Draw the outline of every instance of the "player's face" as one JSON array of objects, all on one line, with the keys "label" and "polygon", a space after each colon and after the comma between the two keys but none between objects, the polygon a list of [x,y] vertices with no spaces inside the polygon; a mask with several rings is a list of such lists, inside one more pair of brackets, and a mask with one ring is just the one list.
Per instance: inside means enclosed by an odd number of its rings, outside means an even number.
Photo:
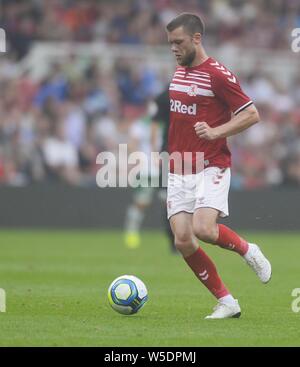
[{"label": "player's face", "polygon": [[195,38],[189,34],[184,31],[183,27],[179,27],[174,30],[168,33],[168,41],[171,45],[171,49],[175,56],[178,64],[182,66],[187,66],[191,65],[195,58],[196,54],[196,47]]}]

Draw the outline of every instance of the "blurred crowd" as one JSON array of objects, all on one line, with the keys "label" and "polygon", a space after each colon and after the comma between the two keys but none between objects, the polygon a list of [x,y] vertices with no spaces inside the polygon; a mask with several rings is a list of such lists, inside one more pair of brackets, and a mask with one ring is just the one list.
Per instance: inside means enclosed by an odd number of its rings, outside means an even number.
[{"label": "blurred crowd", "polygon": [[[116,44],[143,44],[156,45],[166,43],[164,25],[174,16],[183,11],[195,11],[203,15],[207,26],[207,42],[213,46],[228,42],[234,42],[248,48],[259,47],[272,50],[289,48],[290,28],[300,27],[300,2],[295,0],[246,1],[242,0],[198,0],[177,1],[159,0],[148,1],[144,0],[101,1],[91,0],[36,0],[26,1],[2,0],[0,4],[0,26],[7,31],[9,52],[0,56],[0,183],[9,185],[20,186],[36,182],[61,181],[76,185],[95,185],[95,175],[99,167],[96,163],[97,154],[103,151],[117,152],[119,143],[128,143],[128,130],[146,112],[148,103],[165,87],[166,77],[143,65],[138,68],[126,58],[113,60],[114,64],[109,72],[101,68],[97,58],[92,58],[83,64],[73,54],[65,64],[54,63],[45,77],[38,81],[33,79],[28,72],[19,73],[18,64],[28,52],[33,42],[37,40],[52,41],[100,41]],[[233,189],[253,189],[271,186],[300,186],[300,77],[294,79],[291,85],[284,87],[258,68],[238,76],[244,89],[254,101],[260,112],[261,122],[238,136],[231,138],[230,144],[233,157]]]},{"label": "blurred crowd", "polygon": [[203,16],[207,29],[207,40],[210,44],[219,46],[221,42],[236,42],[246,47],[259,47],[277,49],[286,48],[290,37],[290,30],[300,26],[300,4],[298,0],[184,0],[122,0],[118,1],[100,0],[1,0],[0,7],[0,26],[7,30],[12,47],[18,57],[24,56],[30,47],[31,43],[36,40],[70,41],[70,40],[86,42],[94,40],[112,43],[158,45],[166,42],[164,27],[169,20],[183,11],[196,12]]}]

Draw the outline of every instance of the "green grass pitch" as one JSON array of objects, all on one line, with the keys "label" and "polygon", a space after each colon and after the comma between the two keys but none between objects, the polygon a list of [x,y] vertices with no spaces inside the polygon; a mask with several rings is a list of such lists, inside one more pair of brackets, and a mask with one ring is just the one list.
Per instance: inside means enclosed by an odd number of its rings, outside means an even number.
[{"label": "green grass pitch", "polygon": [[[216,262],[218,269],[226,284],[243,307],[241,319],[204,320],[205,315],[211,313],[215,300],[190,271],[180,257],[169,253],[166,238],[163,233],[144,231],[142,247],[136,250],[129,250],[124,247],[122,232],[114,231],[17,231],[1,230],[0,235],[0,287],[6,290],[7,313],[0,313],[0,346],[221,346],[300,346],[300,314],[292,311],[292,290],[300,287],[300,273],[299,269],[300,249],[300,233],[242,233],[252,242],[257,242],[272,262],[273,274],[271,282],[266,285],[261,284],[257,277],[238,255],[209,245],[202,245]],[[133,316],[123,316],[112,310],[107,301],[107,288],[113,279],[124,274],[132,274],[141,278],[147,286],[149,293],[149,301],[139,313]]]}]

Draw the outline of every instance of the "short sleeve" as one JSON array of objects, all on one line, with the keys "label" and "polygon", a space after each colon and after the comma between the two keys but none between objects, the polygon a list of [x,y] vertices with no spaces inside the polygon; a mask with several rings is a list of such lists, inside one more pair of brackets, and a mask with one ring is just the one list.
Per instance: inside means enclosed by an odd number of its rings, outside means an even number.
[{"label": "short sleeve", "polygon": [[217,66],[212,79],[212,86],[214,94],[219,98],[229,107],[233,114],[237,114],[252,104],[253,104],[252,100],[244,93],[242,89],[236,76],[228,70],[223,66],[219,64],[219,68]]}]

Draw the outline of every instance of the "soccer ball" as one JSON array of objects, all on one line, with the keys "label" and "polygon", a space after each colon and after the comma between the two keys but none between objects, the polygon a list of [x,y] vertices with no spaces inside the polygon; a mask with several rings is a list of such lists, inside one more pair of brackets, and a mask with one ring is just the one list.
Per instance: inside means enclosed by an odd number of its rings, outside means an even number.
[{"label": "soccer ball", "polygon": [[132,275],[124,275],[117,278],[113,281],[109,287],[108,292],[108,299],[111,306],[114,310],[122,314],[127,315],[135,314],[144,306],[148,299],[148,292],[146,287],[144,283],[138,278]]}]

